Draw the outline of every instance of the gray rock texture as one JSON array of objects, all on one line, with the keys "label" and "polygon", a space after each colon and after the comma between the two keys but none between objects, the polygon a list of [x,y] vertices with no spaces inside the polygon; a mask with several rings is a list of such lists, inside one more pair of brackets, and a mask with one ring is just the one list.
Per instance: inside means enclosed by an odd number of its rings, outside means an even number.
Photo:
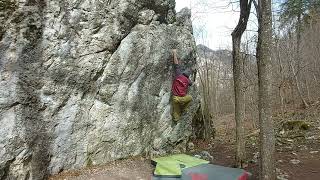
[{"label": "gray rock texture", "polygon": [[142,154],[154,155],[178,151],[184,151],[191,132],[191,121],[199,105],[198,95],[194,86],[189,90],[194,98],[190,108],[178,124],[173,124],[170,113],[171,109],[171,84],[173,75],[171,49],[176,47],[182,63],[187,67],[193,67],[195,63],[195,46],[190,18],[190,12],[187,8],[176,14],[174,0],[75,0],[71,1],[55,0],[0,0],[0,147],[0,179],[44,179],[50,174],[55,174],[65,170],[81,168],[90,165],[97,165],[118,159]]}]

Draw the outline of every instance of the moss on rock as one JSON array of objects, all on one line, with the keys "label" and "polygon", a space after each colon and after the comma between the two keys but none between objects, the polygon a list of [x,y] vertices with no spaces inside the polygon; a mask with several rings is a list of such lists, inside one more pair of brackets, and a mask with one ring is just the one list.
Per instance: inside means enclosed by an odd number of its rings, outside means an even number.
[{"label": "moss on rock", "polygon": [[304,121],[300,120],[293,120],[291,121],[287,121],[283,123],[282,128],[282,129],[287,130],[299,131],[302,130],[308,130],[310,127],[310,125]]}]

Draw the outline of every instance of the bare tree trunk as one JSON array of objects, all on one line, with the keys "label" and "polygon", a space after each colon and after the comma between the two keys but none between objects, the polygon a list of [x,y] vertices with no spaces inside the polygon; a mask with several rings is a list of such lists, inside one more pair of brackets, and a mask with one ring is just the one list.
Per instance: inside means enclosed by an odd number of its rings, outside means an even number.
[{"label": "bare tree trunk", "polygon": [[244,105],[244,90],[243,85],[244,81],[243,70],[243,63],[240,56],[240,43],[241,39],[239,37],[235,38],[231,38],[233,39],[233,73],[234,83],[235,105],[235,109],[236,131],[236,162],[238,167],[242,167],[243,162],[244,164],[245,156],[245,149],[244,130],[244,125],[243,127],[244,121],[244,110],[245,112]]},{"label": "bare tree trunk", "polygon": [[307,99],[310,104],[311,101],[310,91],[309,84],[307,78],[305,78],[305,83],[307,94]]},{"label": "bare tree trunk", "polygon": [[292,65],[291,61],[289,64],[291,69],[292,75],[294,79],[294,83],[297,90],[297,92],[305,108],[307,108],[309,106],[307,102],[303,96],[300,86],[300,82],[298,78],[298,73],[299,69],[297,70],[295,70],[294,65]]},{"label": "bare tree trunk", "polygon": [[272,118],[271,105],[271,98],[272,92],[271,83],[272,63],[271,59],[272,39],[272,25],[271,0],[260,0],[257,8],[259,25],[258,36],[257,54],[259,86],[259,113],[260,135],[260,180],[275,180],[275,162],[274,158],[275,146],[275,140],[274,127]]},{"label": "bare tree trunk", "polygon": [[[278,86],[279,93],[281,113],[282,117],[284,116],[284,108],[285,110],[284,100],[285,96],[286,98],[284,86],[285,82],[284,67],[282,61],[282,59],[280,55],[279,44],[279,39],[276,40],[276,44],[278,51],[277,49],[276,57],[278,60],[279,73],[281,78],[279,88]],[[278,34],[280,34],[279,32]]]},{"label": "bare tree trunk", "polygon": [[[298,13],[297,24],[297,37],[296,62],[297,65],[296,72],[297,73],[293,73],[296,87],[300,98],[305,108],[306,108],[309,106],[302,93],[300,87],[299,79],[301,59],[301,51],[300,53],[301,45],[301,41],[302,23],[302,12],[301,12]],[[300,4],[302,3],[301,0],[299,0],[299,7],[303,6]],[[294,68],[292,65],[292,68],[293,72],[294,72]],[[301,11],[301,9],[299,10]]]},{"label": "bare tree trunk", "polygon": [[[206,79],[202,81],[202,85],[203,99],[203,116],[205,132],[204,133],[204,139],[209,140],[211,136],[210,129],[211,129],[211,125],[210,121],[209,112],[210,107],[209,102],[209,96],[207,88],[208,84]],[[204,75],[206,78],[206,71],[204,71]]]},{"label": "bare tree trunk", "polygon": [[285,90],[282,90],[282,83],[279,87],[279,95],[280,99],[281,113],[282,117],[284,117],[284,96],[282,92]]},{"label": "bare tree trunk", "polygon": [[213,130],[212,124],[211,111],[212,107],[210,93],[210,82],[209,69],[208,64],[206,59],[206,62],[206,94],[207,95],[206,102],[207,106],[206,113],[206,130],[207,128],[205,135],[206,136],[205,139],[209,141],[212,136],[212,128]]},{"label": "bare tree trunk", "polygon": [[220,61],[218,67],[217,75],[215,83],[215,99],[214,97],[215,101],[215,110],[214,108],[216,115],[217,117],[218,109],[218,104],[219,106],[218,101],[219,86],[219,82],[220,76],[221,66]]},{"label": "bare tree trunk", "polygon": [[252,1],[248,2],[248,0],[240,0],[240,16],[238,24],[232,33],[233,51],[233,73],[234,81],[235,103],[235,110],[236,132],[236,162],[238,167],[242,167],[245,159],[245,149],[244,126],[244,110],[245,112],[244,103],[245,105],[244,96],[244,75],[243,71],[244,67],[243,59],[241,57],[240,44],[241,46],[241,38],[246,28],[249,17]]},{"label": "bare tree trunk", "polygon": [[233,38],[233,73],[234,81],[235,103],[235,110],[236,132],[236,162],[238,167],[242,167],[243,162],[244,164],[245,156],[245,149],[244,128],[244,110],[245,112],[244,103],[244,89],[243,85],[244,81],[243,68],[243,63],[240,56],[240,42],[241,40],[238,36],[237,38]]},{"label": "bare tree trunk", "polygon": [[216,104],[215,99],[216,93],[215,95],[216,91],[215,76],[216,72],[215,74],[214,58],[213,60],[214,61],[210,63],[210,75],[211,79],[210,77],[211,90],[210,88],[211,92],[211,98],[210,96],[211,102],[211,107],[210,111],[211,113],[213,123],[214,121],[216,116],[215,113]]}]

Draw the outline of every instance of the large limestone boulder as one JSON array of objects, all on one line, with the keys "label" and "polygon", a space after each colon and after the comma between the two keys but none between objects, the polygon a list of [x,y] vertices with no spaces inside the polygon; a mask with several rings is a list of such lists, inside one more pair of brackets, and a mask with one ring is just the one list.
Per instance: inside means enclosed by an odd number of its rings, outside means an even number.
[{"label": "large limestone boulder", "polygon": [[191,121],[199,105],[197,90],[193,86],[190,91],[194,98],[192,105],[178,124],[173,124],[170,113],[172,70],[171,48],[177,47],[183,65],[192,68],[195,64],[195,44],[192,34],[190,11],[186,9],[176,14],[174,0],[76,0],[72,1],[54,0],[1,0],[0,19],[0,162],[0,179],[43,179],[49,174],[53,174],[70,169],[76,169],[90,165],[97,165],[121,158],[142,154],[151,155],[177,151],[178,146],[182,152],[191,133]]}]

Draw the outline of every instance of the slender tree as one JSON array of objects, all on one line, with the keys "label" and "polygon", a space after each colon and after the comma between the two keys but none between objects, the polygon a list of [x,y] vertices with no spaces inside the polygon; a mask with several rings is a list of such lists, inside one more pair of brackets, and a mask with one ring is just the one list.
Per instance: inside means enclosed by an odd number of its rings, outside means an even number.
[{"label": "slender tree", "polygon": [[251,7],[252,1],[244,0],[240,0],[240,15],[238,23],[236,27],[232,33],[233,51],[233,73],[234,81],[235,103],[235,110],[236,132],[236,162],[238,167],[242,167],[245,157],[245,148],[244,127],[245,109],[244,104],[245,106],[244,89],[244,58],[241,57],[241,53],[240,49],[241,41],[242,36],[247,27],[247,23],[249,18]]},{"label": "slender tree", "polygon": [[257,56],[258,70],[259,96],[259,107],[258,105],[259,113],[260,137],[260,180],[275,180],[275,162],[274,158],[275,148],[275,140],[274,127],[272,118],[271,103],[272,87],[271,89],[272,66],[271,54],[272,46],[272,21],[271,0],[259,0],[259,2],[255,4],[258,13],[258,22],[259,26],[258,33]]}]

